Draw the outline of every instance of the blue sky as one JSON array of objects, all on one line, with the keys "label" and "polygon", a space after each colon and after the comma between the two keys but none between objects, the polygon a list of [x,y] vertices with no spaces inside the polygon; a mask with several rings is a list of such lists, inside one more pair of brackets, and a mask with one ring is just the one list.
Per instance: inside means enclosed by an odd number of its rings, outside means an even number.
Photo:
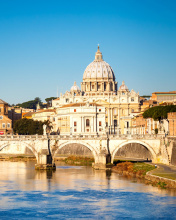
[{"label": "blue sky", "polygon": [[73,1],[47,0],[4,0],[0,0],[0,76],[1,80],[0,89],[0,98],[11,104],[19,103],[39,97],[44,101],[46,97],[56,96],[58,86],[58,91],[63,93],[71,87],[75,80],[79,86],[85,69],[88,64],[94,60],[94,56],[97,49],[98,42],[104,59],[113,67],[119,87],[124,80],[129,89],[133,89],[141,95],[151,95],[152,92],[161,91],[172,91],[176,89],[176,0],[166,0],[106,0]]}]

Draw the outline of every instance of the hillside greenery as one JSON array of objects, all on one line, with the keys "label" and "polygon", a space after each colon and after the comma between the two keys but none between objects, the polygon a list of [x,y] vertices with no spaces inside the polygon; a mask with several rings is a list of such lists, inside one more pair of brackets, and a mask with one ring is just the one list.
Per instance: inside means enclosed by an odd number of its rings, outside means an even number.
[{"label": "hillside greenery", "polygon": [[31,101],[24,102],[20,104],[20,103],[16,105],[23,108],[34,109],[36,110],[36,107],[39,102],[40,106],[42,106],[42,103],[40,98],[38,97],[37,97],[33,100],[29,100]]},{"label": "hillside greenery", "polygon": [[163,119],[167,119],[167,113],[172,112],[176,112],[176,106],[174,105],[169,105],[165,106],[157,106],[150,108],[143,113],[143,118],[153,118],[156,122],[156,120],[161,121]]}]

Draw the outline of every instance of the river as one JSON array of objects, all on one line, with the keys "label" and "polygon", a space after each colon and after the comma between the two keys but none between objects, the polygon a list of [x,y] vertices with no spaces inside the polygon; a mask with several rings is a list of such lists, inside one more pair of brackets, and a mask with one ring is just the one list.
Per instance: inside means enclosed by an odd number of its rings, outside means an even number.
[{"label": "river", "polygon": [[57,170],[54,172],[43,172],[35,171],[34,168],[35,161],[23,162],[18,162],[0,161],[0,195],[1,199],[0,206],[0,219],[55,219],[142,219],[176,219],[176,191],[172,190],[163,190],[122,177],[115,173],[111,173],[104,171],[98,171],[94,170],[90,167],[78,166],[57,165]]}]

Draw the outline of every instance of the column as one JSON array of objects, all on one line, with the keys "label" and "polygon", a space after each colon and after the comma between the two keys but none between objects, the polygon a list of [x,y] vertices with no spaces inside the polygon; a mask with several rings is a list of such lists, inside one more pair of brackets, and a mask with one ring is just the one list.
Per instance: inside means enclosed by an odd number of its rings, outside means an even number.
[{"label": "column", "polygon": [[118,108],[118,125],[120,128],[120,108]]},{"label": "column", "polygon": [[113,82],[113,91],[115,91],[115,82]]},{"label": "column", "polygon": [[82,125],[82,130],[85,134],[85,118],[83,116],[82,120],[83,124]]},{"label": "column", "polygon": [[110,108],[108,108],[108,128],[110,125]]},{"label": "column", "polygon": [[113,126],[113,108],[111,108],[111,126]]}]

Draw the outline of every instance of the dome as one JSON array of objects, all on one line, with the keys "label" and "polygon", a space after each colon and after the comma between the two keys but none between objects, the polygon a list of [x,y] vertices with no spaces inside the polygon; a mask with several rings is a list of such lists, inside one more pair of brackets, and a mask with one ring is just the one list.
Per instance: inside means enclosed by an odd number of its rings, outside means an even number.
[{"label": "dome", "polygon": [[125,91],[129,90],[127,86],[126,86],[124,81],[123,80],[121,87],[120,85],[119,90],[124,91]]},{"label": "dome", "polygon": [[80,92],[80,90],[78,86],[76,85],[76,81],[75,81],[73,86],[72,86],[70,91],[72,92],[76,92],[74,93],[79,92]]},{"label": "dome", "polygon": [[99,45],[98,48],[98,49],[95,55],[95,60],[87,66],[87,67],[84,72],[83,76],[83,80],[100,79],[104,79],[102,80],[109,79],[115,80],[115,76],[113,70],[110,65],[103,60],[102,55],[102,54],[99,49]]}]

